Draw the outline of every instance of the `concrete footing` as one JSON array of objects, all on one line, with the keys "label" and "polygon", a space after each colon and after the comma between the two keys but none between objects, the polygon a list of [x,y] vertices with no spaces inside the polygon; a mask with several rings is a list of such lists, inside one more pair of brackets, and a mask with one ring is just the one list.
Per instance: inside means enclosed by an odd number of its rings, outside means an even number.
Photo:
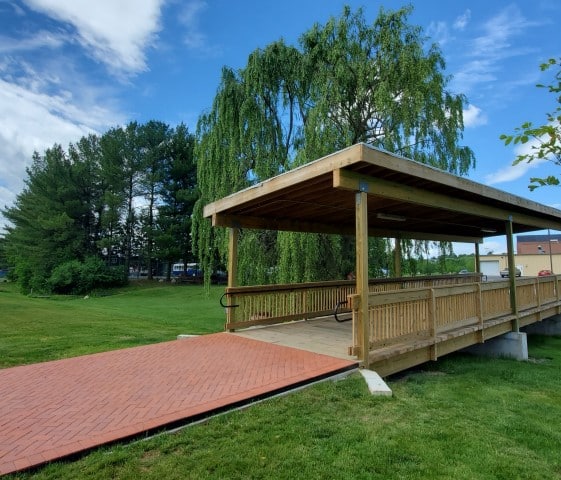
[{"label": "concrete footing", "polygon": [[463,350],[467,352],[475,355],[495,357],[504,357],[513,358],[517,360],[528,360],[528,356],[527,337],[525,332],[509,332],[505,334],[488,340],[485,343],[473,345]]},{"label": "concrete footing", "polygon": [[524,328],[525,332],[530,335],[535,334],[535,335],[554,336],[561,336],[561,315],[556,315],[545,320],[529,325]]},{"label": "concrete footing", "polygon": [[359,370],[366,382],[370,392],[372,395],[385,396],[392,396],[392,392],[391,390],[379,375],[379,374],[374,371],[366,369],[359,369]]}]

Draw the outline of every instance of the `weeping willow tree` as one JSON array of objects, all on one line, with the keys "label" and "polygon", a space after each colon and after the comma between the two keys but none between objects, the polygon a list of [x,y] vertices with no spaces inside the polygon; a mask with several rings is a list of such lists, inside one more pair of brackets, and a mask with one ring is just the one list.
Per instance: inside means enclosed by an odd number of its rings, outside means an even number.
[{"label": "weeping willow tree", "polygon": [[[444,73],[445,60],[436,44],[427,46],[421,28],[407,23],[412,7],[391,11],[381,10],[372,24],[367,23],[362,10],[353,11],[346,6],[341,15],[322,25],[317,24],[301,36],[298,47],[288,46],[281,40],[250,54],[246,67],[236,72],[225,68],[212,108],[200,118],[197,133],[198,180],[201,196],[195,213],[194,230],[200,258],[207,273],[219,263],[224,263],[227,252],[226,231],[211,229],[209,222],[202,219],[202,206],[212,201],[332,152],[359,142],[365,142],[460,175],[466,174],[475,163],[472,151],[460,145],[463,128],[462,112],[467,100],[446,90],[449,79]],[[307,281],[341,277],[354,267],[353,239],[330,235],[244,231],[241,236],[239,256],[240,280],[246,283],[276,281]],[[383,239],[372,239],[370,249],[375,256],[372,263],[374,270],[386,269],[390,258],[389,244]],[[404,252],[409,257],[426,248],[426,244],[403,242]]]},{"label": "weeping willow tree", "polygon": [[[202,220],[202,209],[205,204],[287,170],[291,167],[291,160],[301,144],[308,99],[309,83],[306,75],[301,75],[302,55],[296,48],[288,46],[281,40],[250,54],[246,68],[238,72],[225,68],[222,73],[222,80],[210,111],[198,120],[196,155],[199,162],[197,176],[201,197],[194,211],[194,235],[197,240],[199,258],[203,264],[207,278],[215,267],[226,262],[227,246],[226,232],[222,230],[212,230],[208,221]],[[278,255],[276,247],[276,232],[245,231],[240,235],[239,250],[239,271],[243,283],[267,283],[276,270]]]}]

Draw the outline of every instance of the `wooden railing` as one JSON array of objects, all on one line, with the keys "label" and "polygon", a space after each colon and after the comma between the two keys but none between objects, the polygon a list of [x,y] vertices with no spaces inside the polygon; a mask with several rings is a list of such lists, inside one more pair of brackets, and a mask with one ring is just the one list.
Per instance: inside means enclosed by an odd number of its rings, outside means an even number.
[{"label": "wooden railing", "polygon": [[[355,280],[296,284],[238,287],[228,287],[225,294],[227,309],[226,329],[231,330],[258,325],[265,325],[332,314],[337,303],[344,302],[356,292]],[[369,281],[369,291],[373,293],[443,285],[450,285],[476,282],[482,278],[478,273],[469,275],[453,275],[410,277],[395,279],[373,279]]]},{"label": "wooden railing", "polygon": [[[370,294],[368,299],[369,343],[371,351],[395,344],[423,339],[433,339],[436,344],[436,336],[472,327],[482,330],[485,321],[510,321],[513,317],[510,302],[510,282],[505,280],[496,282],[414,288],[398,291],[389,291]],[[517,308],[522,316],[527,312],[546,307],[560,300],[558,283],[561,276],[516,279]],[[350,296],[350,307],[353,312],[353,341],[355,354],[359,354],[362,343],[362,330],[358,321],[358,311],[360,304],[360,297],[356,294]]]}]

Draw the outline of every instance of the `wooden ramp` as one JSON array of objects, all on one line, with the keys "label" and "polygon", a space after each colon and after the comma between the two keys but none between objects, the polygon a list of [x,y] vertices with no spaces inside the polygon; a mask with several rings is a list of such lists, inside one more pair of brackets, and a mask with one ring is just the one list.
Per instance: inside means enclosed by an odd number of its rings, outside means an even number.
[{"label": "wooden ramp", "polygon": [[0,475],[39,466],[44,463],[77,454],[101,445],[146,434],[187,423],[304,385],[355,369],[356,362],[263,342],[225,333],[221,333],[181,340],[0,370]]}]

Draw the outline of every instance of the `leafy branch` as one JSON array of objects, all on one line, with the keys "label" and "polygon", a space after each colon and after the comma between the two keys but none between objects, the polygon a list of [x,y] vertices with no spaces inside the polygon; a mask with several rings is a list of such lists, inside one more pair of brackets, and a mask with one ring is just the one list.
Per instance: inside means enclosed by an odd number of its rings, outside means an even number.
[{"label": "leafy branch", "polygon": [[[538,84],[537,88],[546,88],[549,93],[555,94],[556,108],[551,112],[546,113],[547,123],[540,126],[535,126],[529,121],[514,129],[514,135],[501,134],[500,139],[505,142],[505,146],[531,143],[529,151],[519,154],[513,162],[513,166],[523,162],[530,163],[534,161],[549,161],[557,166],[561,166],[561,58],[557,59],[552,58],[547,62],[540,65],[540,70],[545,71],[553,67],[559,67],[559,71],[555,75],[553,84],[547,85]],[[558,177],[551,175],[544,178],[536,177],[529,178],[531,183],[528,187],[531,191],[542,186],[557,186],[561,183]]]}]

